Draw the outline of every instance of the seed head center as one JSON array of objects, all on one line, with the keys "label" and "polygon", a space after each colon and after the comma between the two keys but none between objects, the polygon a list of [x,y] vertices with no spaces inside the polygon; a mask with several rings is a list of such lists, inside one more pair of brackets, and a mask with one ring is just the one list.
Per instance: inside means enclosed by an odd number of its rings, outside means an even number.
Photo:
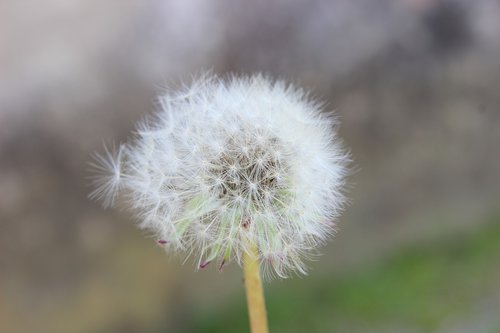
[{"label": "seed head center", "polygon": [[209,164],[212,166],[208,171],[208,177],[212,193],[230,205],[251,205],[256,208],[260,208],[274,199],[284,185],[284,181],[275,175],[281,174],[286,170],[285,163],[281,157],[281,151],[277,158],[276,151],[282,149],[277,139],[261,142],[262,140],[242,143],[233,139],[227,141],[225,149]]}]

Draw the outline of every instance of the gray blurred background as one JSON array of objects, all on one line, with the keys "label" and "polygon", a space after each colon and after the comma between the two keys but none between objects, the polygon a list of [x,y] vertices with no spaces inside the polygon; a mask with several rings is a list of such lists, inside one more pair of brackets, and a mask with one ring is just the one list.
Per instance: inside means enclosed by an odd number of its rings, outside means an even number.
[{"label": "gray blurred background", "polygon": [[[233,263],[221,274],[213,266],[197,273],[192,262],[181,265],[183,259],[167,255],[138,229],[125,211],[104,210],[88,199],[87,163],[91,152],[102,149],[102,142],[125,141],[135,122],[152,110],[164,86],[189,82],[192,76],[208,69],[220,74],[263,72],[298,83],[322,98],[341,119],[340,134],[353,154],[355,171],[350,178],[350,206],[339,222],[340,232],[311,267],[310,277],[267,282],[271,329],[276,332],[500,332],[500,253],[498,232],[500,203],[500,0],[467,0],[249,1],[161,1],[1,0],[0,9],[0,332],[248,332],[240,269]],[[395,306],[384,312],[388,292]]]}]

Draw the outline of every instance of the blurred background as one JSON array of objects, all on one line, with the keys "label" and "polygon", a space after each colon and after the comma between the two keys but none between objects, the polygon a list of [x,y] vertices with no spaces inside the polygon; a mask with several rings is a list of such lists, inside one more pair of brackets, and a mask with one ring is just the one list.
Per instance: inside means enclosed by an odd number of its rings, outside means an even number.
[{"label": "blurred background", "polygon": [[101,1],[63,0],[31,1],[0,0],[0,332],[74,332],[81,333],[120,332],[249,332],[240,268],[232,263],[220,274],[214,266],[195,273],[195,264],[167,254],[136,227],[127,212],[104,210],[88,199],[87,163],[92,152],[102,150],[102,142],[125,141],[135,122],[151,111],[163,86],[190,81],[192,75],[210,69],[217,73],[249,73],[261,71],[298,83],[322,97],[341,119],[340,132],[355,161],[356,172],[350,177],[350,206],[339,222],[339,233],[312,265],[309,276],[266,282],[271,332],[393,332],[500,333],[500,0],[468,0],[248,1],[199,0]]}]

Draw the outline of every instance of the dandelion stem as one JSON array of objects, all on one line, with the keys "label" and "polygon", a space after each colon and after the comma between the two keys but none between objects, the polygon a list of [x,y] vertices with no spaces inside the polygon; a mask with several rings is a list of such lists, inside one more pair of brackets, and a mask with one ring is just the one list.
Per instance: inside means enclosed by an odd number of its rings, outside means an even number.
[{"label": "dandelion stem", "polygon": [[248,252],[245,252],[243,261],[245,290],[246,290],[247,301],[251,331],[253,333],[268,333],[268,328],[266,311],[263,288],[260,273],[260,268],[258,256],[258,250],[256,244],[249,244],[248,248]]}]

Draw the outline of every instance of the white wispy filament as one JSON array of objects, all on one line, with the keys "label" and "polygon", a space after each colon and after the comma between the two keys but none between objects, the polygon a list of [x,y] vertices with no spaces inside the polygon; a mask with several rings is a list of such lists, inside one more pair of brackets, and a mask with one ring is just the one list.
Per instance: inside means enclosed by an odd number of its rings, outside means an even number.
[{"label": "white wispy filament", "polygon": [[300,89],[261,75],[223,80],[215,76],[204,77],[178,92],[159,97],[160,110],[137,127],[135,138],[129,143],[96,159],[96,166],[101,175],[94,180],[96,190],[90,196],[103,200],[105,206],[112,205],[118,195],[122,195],[140,222],[140,227],[153,231],[161,244],[168,249],[182,250],[187,254],[196,256],[199,268],[217,260],[220,267],[234,258],[239,264],[249,242],[257,245],[261,261],[268,272],[285,278],[290,271],[305,273],[304,259],[331,235],[344,201],[342,191],[348,158],[335,135],[336,119],[321,112],[321,106]]}]

